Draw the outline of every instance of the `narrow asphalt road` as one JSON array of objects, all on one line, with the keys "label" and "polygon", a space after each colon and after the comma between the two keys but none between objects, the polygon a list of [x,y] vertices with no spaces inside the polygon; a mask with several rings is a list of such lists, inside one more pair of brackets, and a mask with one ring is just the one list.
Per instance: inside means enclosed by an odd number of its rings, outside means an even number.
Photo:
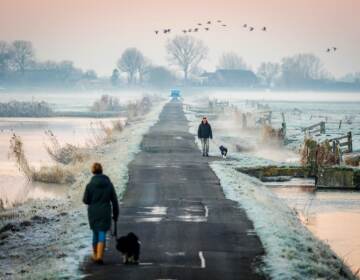
[{"label": "narrow asphalt road", "polygon": [[225,198],[218,179],[207,163],[212,159],[203,158],[194,141],[194,136],[188,132],[188,124],[180,102],[172,101],[165,106],[158,121],[143,138],[141,150],[129,166],[129,182],[120,209],[118,228],[119,235],[124,235],[131,231],[138,235],[142,243],[140,265],[123,265],[120,253],[116,251],[112,236],[108,241],[108,249],[105,254],[105,265],[100,266],[87,262],[83,268],[87,279],[223,279],[264,279],[256,271],[264,252],[262,245],[244,211],[236,203]]}]

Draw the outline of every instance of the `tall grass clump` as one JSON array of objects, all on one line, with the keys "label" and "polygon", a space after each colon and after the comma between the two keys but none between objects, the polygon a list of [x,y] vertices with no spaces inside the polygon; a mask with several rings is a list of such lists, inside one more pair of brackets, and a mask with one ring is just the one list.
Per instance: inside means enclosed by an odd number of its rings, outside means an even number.
[{"label": "tall grass clump", "polygon": [[315,164],[318,166],[328,166],[335,165],[340,163],[340,150],[333,151],[329,141],[326,141],[319,143],[315,140],[311,138],[305,138],[304,143],[300,151],[301,161],[302,165],[307,166]]},{"label": "tall grass clump", "polygon": [[102,95],[100,99],[94,102],[91,108],[91,111],[96,112],[116,111],[119,111],[121,108],[119,100],[117,97],[115,97],[108,95]]},{"label": "tall grass clump", "polygon": [[150,112],[151,108],[152,108],[153,102],[152,98],[149,96],[145,96],[141,98],[141,99],[134,102],[129,102],[127,106],[127,113],[128,119],[132,120],[133,119],[146,114]]},{"label": "tall grass clump", "polygon": [[113,142],[114,142],[114,132],[113,127],[105,125],[103,121],[98,121],[94,122],[90,122],[90,129],[92,137],[92,138],[88,140],[88,143],[93,147],[100,146],[104,144],[109,144]]},{"label": "tall grass clump", "polygon": [[112,123],[112,127],[113,131],[120,132],[122,132],[123,131],[125,127],[125,123],[122,120],[118,119],[119,120],[114,120]]},{"label": "tall grass clump", "polygon": [[45,133],[45,134],[48,138],[48,142],[49,143],[45,144],[45,148],[48,153],[53,160],[62,164],[67,164],[79,162],[84,162],[88,155],[86,154],[85,150],[78,147],[74,145],[66,143],[65,145],[61,145],[59,141],[52,131],[48,129]]},{"label": "tall grass clump", "polygon": [[4,210],[5,208],[5,204],[2,199],[1,197],[0,200],[0,211]]},{"label": "tall grass clump", "polygon": [[14,133],[10,140],[10,145],[9,156],[14,158],[17,165],[19,169],[30,181],[46,183],[59,184],[71,183],[75,180],[74,176],[71,171],[63,167],[58,165],[52,166],[43,166],[38,170],[31,166],[30,165],[26,157],[23,143],[21,138]]},{"label": "tall grass clump", "polygon": [[112,143],[116,141],[115,137],[115,133],[118,133],[123,131],[125,127],[126,124],[120,119],[116,120],[114,120],[110,125],[106,125],[103,121],[90,122],[90,129],[92,137],[88,140],[88,146],[93,147],[99,146]]},{"label": "tall grass clump", "polygon": [[263,125],[261,129],[261,142],[264,143],[269,143],[269,141],[273,144],[279,144],[283,143],[284,137],[283,131],[280,127],[280,129],[276,129],[269,125]]},{"label": "tall grass clump", "polygon": [[29,102],[11,101],[6,103],[0,103],[0,117],[48,117],[53,115],[54,113],[52,109],[49,104],[43,101],[31,101]]},{"label": "tall grass clump", "polygon": [[344,157],[344,161],[346,165],[352,166],[355,167],[360,167],[360,154],[356,154],[354,155],[348,155]]}]

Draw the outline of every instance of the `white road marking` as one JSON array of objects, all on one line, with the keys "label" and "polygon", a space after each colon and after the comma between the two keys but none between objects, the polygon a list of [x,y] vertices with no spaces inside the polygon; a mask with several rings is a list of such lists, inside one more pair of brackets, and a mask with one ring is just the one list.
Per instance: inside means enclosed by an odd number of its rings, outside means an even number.
[{"label": "white road marking", "polygon": [[204,206],[205,210],[205,217],[207,218],[209,214],[209,210],[207,206]]},{"label": "white road marking", "polygon": [[165,252],[166,255],[171,256],[185,256],[185,252]]},{"label": "white road marking", "polygon": [[199,251],[199,257],[201,261],[201,268],[204,268],[202,269],[206,268],[206,263],[205,259],[203,255],[203,252],[201,251]]}]

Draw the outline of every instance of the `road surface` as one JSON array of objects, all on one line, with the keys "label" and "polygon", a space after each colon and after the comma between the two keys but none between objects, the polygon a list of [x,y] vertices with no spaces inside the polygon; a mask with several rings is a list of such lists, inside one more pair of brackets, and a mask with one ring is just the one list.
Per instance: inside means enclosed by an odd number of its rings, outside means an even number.
[{"label": "road surface", "polygon": [[213,159],[202,157],[200,152],[194,141],[194,136],[188,132],[188,123],[184,115],[181,102],[173,102],[166,104],[158,121],[143,138],[141,150],[129,166],[129,182],[120,207],[120,216],[118,224],[118,235],[124,235],[132,231],[140,237],[142,243],[140,265],[122,265],[120,253],[115,250],[112,238],[110,238],[104,260],[106,265],[99,266],[89,262],[83,265],[87,279],[236,279],[264,279],[256,271],[260,264],[264,251],[263,247],[243,209],[239,208],[238,204],[225,198],[218,179],[207,163]]}]

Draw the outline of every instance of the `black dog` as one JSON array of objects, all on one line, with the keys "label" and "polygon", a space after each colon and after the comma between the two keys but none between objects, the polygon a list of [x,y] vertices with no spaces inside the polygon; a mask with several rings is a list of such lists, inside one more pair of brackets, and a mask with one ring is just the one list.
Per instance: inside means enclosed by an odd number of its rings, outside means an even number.
[{"label": "black dog", "polygon": [[221,152],[222,157],[225,158],[226,158],[228,151],[228,149],[222,145],[219,147],[219,148]]},{"label": "black dog", "polygon": [[127,236],[123,236],[117,239],[116,249],[122,253],[123,255],[123,262],[126,264],[138,264],[139,262],[140,250],[140,243],[139,239],[134,233],[130,232]]}]

